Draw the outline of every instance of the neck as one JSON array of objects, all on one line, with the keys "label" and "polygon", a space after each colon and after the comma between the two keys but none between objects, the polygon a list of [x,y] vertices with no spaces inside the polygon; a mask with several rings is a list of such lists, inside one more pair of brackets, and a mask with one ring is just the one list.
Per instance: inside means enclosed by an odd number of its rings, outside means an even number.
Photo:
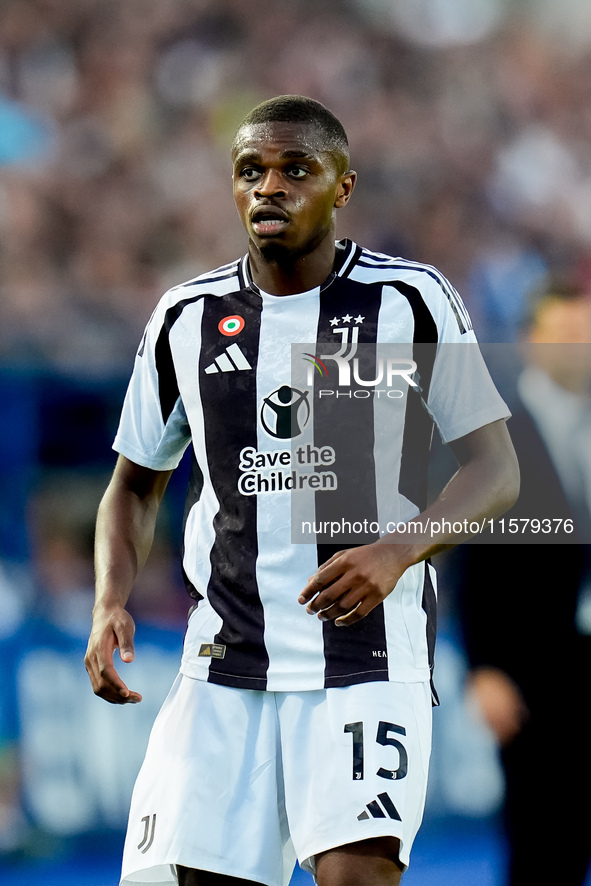
[{"label": "neck", "polygon": [[252,276],[257,286],[264,291],[276,295],[289,295],[307,291],[321,285],[330,274],[333,268],[335,256],[334,233],[322,241],[314,250],[298,256],[283,256],[278,250],[276,254],[271,250],[263,254],[250,240],[249,245],[249,257]]}]

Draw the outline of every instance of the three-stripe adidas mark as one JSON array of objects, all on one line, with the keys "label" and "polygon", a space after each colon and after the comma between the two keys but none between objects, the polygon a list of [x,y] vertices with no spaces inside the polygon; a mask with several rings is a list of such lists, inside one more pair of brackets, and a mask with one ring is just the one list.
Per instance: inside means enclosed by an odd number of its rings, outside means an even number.
[{"label": "three-stripe adidas mark", "polygon": [[234,343],[226,348],[224,352],[217,357],[214,362],[205,368],[204,373],[209,374],[220,372],[230,372],[230,371],[251,369],[252,367],[237,343]]},{"label": "three-stripe adidas mark", "polygon": [[[365,820],[371,817],[376,818],[386,818],[386,813],[392,819],[400,821],[402,820],[392,800],[387,792],[382,792],[377,795],[377,799],[370,802],[366,805],[366,809],[357,816],[357,820]],[[382,805],[377,801],[380,800]]]}]

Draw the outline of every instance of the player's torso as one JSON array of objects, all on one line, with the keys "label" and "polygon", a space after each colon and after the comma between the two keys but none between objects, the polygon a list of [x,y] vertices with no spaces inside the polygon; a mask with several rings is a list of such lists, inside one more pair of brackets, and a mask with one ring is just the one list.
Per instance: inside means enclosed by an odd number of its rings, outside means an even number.
[{"label": "player's torso", "polygon": [[[380,357],[375,344],[403,342],[406,348],[398,353],[411,358],[416,321],[408,299],[395,290],[384,292],[384,286],[336,277],[327,286],[293,296],[274,297],[237,284],[223,295],[205,295],[186,305],[168,335],[178,385],[192,433],[194,452],[204,481],[199,499],[195,494],[187,519],[184,566],[202,600],[192,617],[184,666],[190,675],[253,688],[313,688],[376,679],[411,679],[428,674],[425,644],[425,615],[421,607],[423,566],[417,568],[388,600],[389,615],[380,608],[353,630],[342,631],[307,614],[296,598],[309,577],[332,552],[329,535],[313,531],[339,518],[353,529],[344,546],[375,540],[390,522],[408,518],[419,509],[398,490],[404,454],[405,416],[410,387],[406,379],[388,373],[388,353]],[[388,648],[398,648],[398,661],[388,662]],[[343,379],[343,359],[349,368],[349,378]],[[418,644],[408,643],[409,627]]]}]

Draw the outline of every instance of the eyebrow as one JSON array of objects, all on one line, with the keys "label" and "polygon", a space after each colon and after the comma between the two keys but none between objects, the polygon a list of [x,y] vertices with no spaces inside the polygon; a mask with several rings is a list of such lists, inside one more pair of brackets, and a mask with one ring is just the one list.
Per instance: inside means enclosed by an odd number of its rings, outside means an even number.
[{"label": "eyebrow", "polygon": [[312,159],[315,155],[308,151],[302,150],[287,150],[281,154],[281,157],[286,159],[291,158],[308,158]]},{"label": "eyebrow", "polygon": [[[315,159],[315,154],[305,150],[291,149],[282,152],[279,159]],[[234,162],[243,162],[247,161],[254,162],[261,162],[261,156],[258,152],[246,150],[237,154]]]}]

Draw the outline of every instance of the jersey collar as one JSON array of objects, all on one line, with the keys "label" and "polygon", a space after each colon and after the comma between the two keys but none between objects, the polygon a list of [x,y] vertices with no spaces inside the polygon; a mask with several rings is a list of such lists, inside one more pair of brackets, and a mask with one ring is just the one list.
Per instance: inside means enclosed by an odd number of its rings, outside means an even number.
[{"label": "jersey collar", "polygon": [[[347,277],[353,267],[357,261],[362,251],[360,247],[352,241],[348,239],[344,239],[336,242],[336,254],[332,272],[323,283],[320,287],[320,292],[329,287],[336,277]],[[260,290],[252,278],[248,253],[242,259],[238,267],[238,272],[241,288],[253,290],[256,294],[260,294]]]}]

